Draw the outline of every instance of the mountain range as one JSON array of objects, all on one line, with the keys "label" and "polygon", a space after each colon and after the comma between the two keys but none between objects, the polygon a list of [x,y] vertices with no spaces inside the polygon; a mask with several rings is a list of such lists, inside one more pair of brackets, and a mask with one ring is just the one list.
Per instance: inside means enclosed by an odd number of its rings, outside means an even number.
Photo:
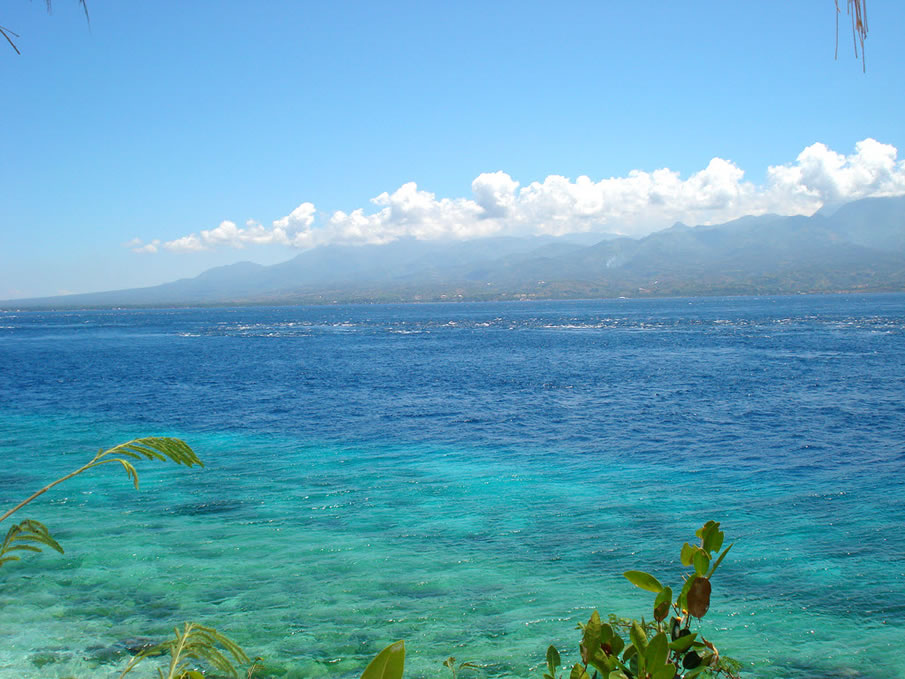
[{"label": "mountain range", "polygon": [[267,267],[247,261],[208,270],[197,277],[145,288],[1,302],[4,308],[46,308],[367,302],[580,298],[688,295],[736,295],[905,290],[905,196],[863,199],[807,217],[768,215],[746,217],[718,225],[690,227],[681,223],[639,239],[599,233],[574,234],[567,236],[503,237],[464,241],[421,241],[408,238],[383,245],[329,245],[308,250],[285,262]]}]

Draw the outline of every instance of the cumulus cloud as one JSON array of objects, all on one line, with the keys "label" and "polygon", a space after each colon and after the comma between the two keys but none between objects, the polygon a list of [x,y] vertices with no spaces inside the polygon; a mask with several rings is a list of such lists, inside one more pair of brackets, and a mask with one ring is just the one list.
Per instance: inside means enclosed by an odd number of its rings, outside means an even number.
[{"label": "cumulus cloud", "polygon": [[845,156],[818,142],[805,148],[793,162],[768,168],[763,186],[744,180],[744,171],[728,159],[713,158],[705,168],[683,179],[678,172],[665,168],[652,171],[634,170],[625,176],[594,180],[584,175],[573,180],[556,174],[523,186],[503,170],[479,175],[471,184],[472,197],[440,198],[411,182],[371,199],[372,207],[319,215],[313,203],[305,202],[267,227],[251,219],[242,228],[227,219],[214,228],[164,242],[134,240],[126,245],[136,252],[155,253],[161,248],[175,252],[191,252],[222,247],[240,248],[252,245],[276,244],[305,249],[325,244],[382,244],[406,237],[421,239],[468,239],[494,235],[561,234],[594,231],[641,236],[680,220],[688,225],[715,224],[746,215],[773,213],[786,215],[811,214],[820,208],[866,197],[905,194],[905,161],[898,161],[896,148],[869,138],[857,143],[852,154]]}]

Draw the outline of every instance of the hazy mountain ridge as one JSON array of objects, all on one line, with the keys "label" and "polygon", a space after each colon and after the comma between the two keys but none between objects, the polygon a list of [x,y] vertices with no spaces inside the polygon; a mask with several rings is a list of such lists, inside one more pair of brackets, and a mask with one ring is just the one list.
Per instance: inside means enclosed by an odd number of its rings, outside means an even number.
[{"label": "hazy mountain ridge", "polygon": [[865,199],[841,206],[834,213],[787,217],[772,215],[744,217],[721,225],[689,227],[681,223],[639,239],[584,233],[561,237],[501,237],[455,242],[401,240],[385,245],[346,246],[332,245],[306,251],[283,263],[267,266],[246,262],[214,268],[192,278],[147,288],[5,302],[4,307],[166,306],[228,304],[420,301],[451,299],[495,299],[728,294],[772,294],[812,292],[905,290],[905,197]]}]

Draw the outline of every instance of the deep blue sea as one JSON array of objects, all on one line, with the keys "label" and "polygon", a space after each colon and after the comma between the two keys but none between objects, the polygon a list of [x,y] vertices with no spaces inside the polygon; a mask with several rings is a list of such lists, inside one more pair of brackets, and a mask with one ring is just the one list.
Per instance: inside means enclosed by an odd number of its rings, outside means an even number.
[{"label": "deep blue sea", "polygon": [[203,470],[151,462],[140,464],[141,490],[136,492],[120,468],[105,467],[58,486],[14,517],[45,522],[67,550],[64,556],[45,551],[0,568],[0,677],[115,677],[128,661],[127,647],[192,619],[218,628],[264,659],[271,677],[357,677],[371,655],[397,638],[407,640],[407,677],[449,676],[440,663],[450,654],[483,666],[460,677],[540,677],[546,646],[555,642],[568,664],[578,660],[578,623],[593,611],[648,617],[654,595],[633,588],[620,574],[627,569],[647,570],[675,589],[681,580],[679,549],[708,518],[720,521],[733,548],[714,578],[713,604],[701,627],[723,652],[743,662],[745,678],[905,678],[905,295],[888,295],[58,312],[0,312],[0,508],[4,509],[108,447],[147,434],[184,438],[207,464]]}]

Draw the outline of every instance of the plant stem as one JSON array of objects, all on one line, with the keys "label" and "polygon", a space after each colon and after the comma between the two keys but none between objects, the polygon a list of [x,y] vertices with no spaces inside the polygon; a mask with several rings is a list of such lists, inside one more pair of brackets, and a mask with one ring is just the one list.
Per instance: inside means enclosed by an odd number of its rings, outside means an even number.
[{"label": "plant stem", "polygon": [[100,455],[96,455],[90,462],[71,473],[60,478],[39,490],[17,505],[0,516],[0,522],[4,521],[8,517],[35,499],[55,486],[63,482],[80,474],[98,464],[97,461]]}]

